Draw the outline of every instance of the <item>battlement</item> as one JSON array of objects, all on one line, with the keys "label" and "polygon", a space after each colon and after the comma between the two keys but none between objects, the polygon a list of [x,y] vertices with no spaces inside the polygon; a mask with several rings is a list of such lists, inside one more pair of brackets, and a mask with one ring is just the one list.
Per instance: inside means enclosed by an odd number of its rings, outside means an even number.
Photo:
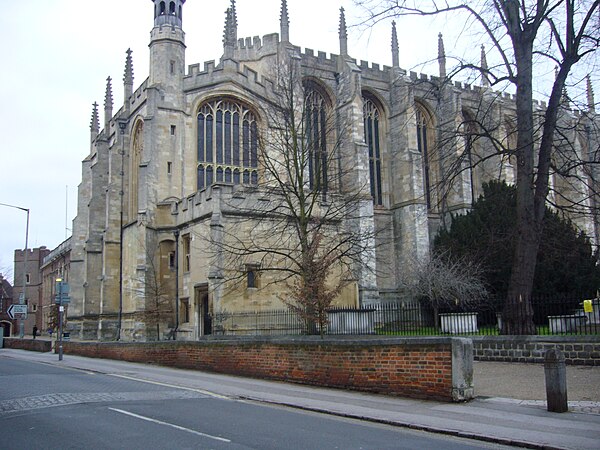
[{"label": "battlement", "polygon": [[305,48],[303,52],[302,52],[300,47],[294,46],[294,50],[299,54],[302,60],[303,64],[310,65],[316,65],[323,66],[324,69],[328,66],[329,70],[336,70],[337,66],[337,61],[338,55],[331,53],[328,58],[327,53],[322,51],[318,51],[316,57],[314,50],[309,48]]},{"label": "battlement", "polygon": [[213,214],[216,202],[221,213],[232,215],[246,215],[251,212],[261,215],[272,209],[273,202],[282,202],[283,198],[270,189],[253,185],[244,185],[224,183],[216,183],[201,190],[193,193],[170,205],[169,204],[171,215],[176,216],[177,223],[192,222],[208,218]]},{"label": "battlement", "polygon": [[387,76],[392,68],[386,65],[381,66],[377,63],[370,63],[364,60],[360,60],[358,63],[357,60],[354,60],[355,64],[360,68],[362,72],[371,76]]},{"label": "battlement", "polygon": [[257,60],[267,55],[276,53],[279,42],[279,36],[276,32],[270,34],[264,35],[262,39],[258,36],[243,38],[239,38],[237,46],[234,51],[234,59],[237,59],[241,61],[252,60]]},{"label": "battlement", "polygon": [[195,64],[188,66],[188,74],[184,78],[184,90],[187,91],[196,88],[205,84],[214,84],[216,80],[232,77],[232,73],[234,73],[233,77],[240,76],[245,78],[244,83],[247,86],[254,92],[259,92],[264,95],[273,90],[273,81],[266,77],[260,77],[257,72],[245,65],[240,66],[239,62],[228,60],[223,64],[215,65],[215,60],[204,62],[204,70],[200,72],[200,64]]},{"label": "battlement", "polygon": [[145,91],[146,91],[148,83],[148,78],[135,90],[130,98],[130,109],[133,111],[137,109],[146,99]]}]

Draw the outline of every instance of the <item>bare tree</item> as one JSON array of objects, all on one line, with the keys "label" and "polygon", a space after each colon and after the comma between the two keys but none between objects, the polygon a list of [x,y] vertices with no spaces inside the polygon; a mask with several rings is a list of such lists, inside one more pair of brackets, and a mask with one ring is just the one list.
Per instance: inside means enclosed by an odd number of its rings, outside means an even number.
[{"label": "bare tree", "polygon": [[[50,329],[58,335],[59,329],[60,314],[59,309],[59,304],[53,303],[47,308],[49,308],[47,320],[48,328]],[[63,328],[66,324],[67,320],[66,310],[63,314]]]},{"label": "bare tree", "polygon": [[429,260],[414,260],[403,273],[401,280],[401,284],[407,293],[417,299],[423,299],[432,307],[434,315],[434,323],[437,331],[439,327],[439,312],[441,308],[458,308],[464,311],[475,309],[487,299],[487,290],[483,281],[483,270],[475,263],[466,259],[451,259],[445,254],[433,254]]},{"label": "bare tree", "polygon": [[[552,175],[556,173],[568,182],[576,179],[587,182],[586,187],[597,193],[593,164],[598,164],[597,148],[587,148],[585,154],[573,152],[574,136],[567,131],[576,129],[579,125],[565,119],[566,87],[569,79],[575,77],[574,68],[586,63],[593,68],[595,54],[600,44],[600,0],[552,0],[531,2],[515,0],[487,0],[475,1],[451,0],[440,2],[373,0],[357,0],[358,4],[370,6],[371,20],[375,22],[387,17],[400,15],[425,16],[452,14],[454,19],[461,13],[483,32],[485,41],[493,46],[490,52],[499,63],[491,67],[479,62],[461,61],[456,71],[475,70],[485,78],[485,83],[502,87],[511,85],[515,87],[514,147],[510,148],[492,130],[486,129],[486,120],[476,120],[481,135],[492,140],[504,157],[515,158],[517,195],[517,242],[503,318],[503,334],[534,334],[535,329],[530,298],[546,203],[549,197]],[[536,67],[544,62],[556,65],[555,79],[551,83],[547,104],[543,109],[534,107],[533,90]],[[568,195],[555,199],[557,205],[567,207],[567,202],[579,212],[585,207],[594,205],[594,200],[586,196],[589,205],[582,204],[579,195],[576,205]],[[587,110],[594,113],[593,99]],[[481,110],[493,108],[493,102]]]},{"label": "bare tree", "polygon": [[368,179],[353,178],[353,184],[348,181],[357,164],[351,156],[354,143],[348,140],[348,122],[315,83],[301,76],[298,62],[292,58],[273,69],[275,93],[269,104],[265,126],[261,131],[258,153],[261,175],[256,186],[244,186],[241,190],[261,200],[245,204],[237,199],[228,216],[229,225],[223,231],[213,235],[212,244],[216,254],[215,259],[226,282],[245,281],[244,265],[260,276],[263,287],[276,285],[287,286],[279,296],[281,301],[304,320],[309,333],[324,333],[327,323],[327,309],[349,283],[367,277],[374,268],[374,236],[372,200],[368,190]]}]

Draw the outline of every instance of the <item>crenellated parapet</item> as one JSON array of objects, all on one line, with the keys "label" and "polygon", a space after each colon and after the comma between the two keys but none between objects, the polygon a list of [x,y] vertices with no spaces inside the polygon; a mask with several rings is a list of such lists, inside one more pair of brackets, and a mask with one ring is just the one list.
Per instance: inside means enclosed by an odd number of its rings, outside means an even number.
[{"label": "crenellated parapet", "polygon": [[184,91],[189,92],[205,86],[211,85],[218,81],[222,82],[238,78],[241,78],[242,83],[250,90],[261,95],[267,95],[273,91],[273,81],[247,66],[234,61],[234,71],[227,70],[221,65],[215,65],[215,61],[209,61],[204,63],[204,70],[200,72],[200,67],[198,63],[188,67],[188,74],[184,79]]}]

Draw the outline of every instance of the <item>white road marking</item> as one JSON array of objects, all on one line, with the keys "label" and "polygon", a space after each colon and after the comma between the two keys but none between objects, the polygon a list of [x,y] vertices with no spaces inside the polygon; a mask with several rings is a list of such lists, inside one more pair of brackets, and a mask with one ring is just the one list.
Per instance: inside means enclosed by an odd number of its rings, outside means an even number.
[{"label": "white road marking", "polygon": [[133,417],[150,422],[171,427],[176,429],[182,431],[188,432],[193,434],[224,442],[228,443],[232,442],[228,439],[210,435],[170,423],[147,417],[123,410],[109,407],[110,410]]},{"label": "white road marking", "polygon": [[106,375],[125,379],[147,383],[161,386],[191,391],[200,393],[208,396],[214,398],[225,400],[231,400],[231,398],[229,397],[201,389],[192,388],[178,385],[160,382],[148,380],[141,378],[130,376],[118,374],[110,373],[106,373]]}]

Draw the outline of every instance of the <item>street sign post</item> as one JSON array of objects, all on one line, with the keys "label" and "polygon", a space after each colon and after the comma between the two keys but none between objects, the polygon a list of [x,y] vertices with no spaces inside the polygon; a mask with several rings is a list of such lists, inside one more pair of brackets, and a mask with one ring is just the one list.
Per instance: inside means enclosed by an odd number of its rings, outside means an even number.
[{"label": "street sign post", "polygon": [[63,323],[64,305],[70,303],[70,298],[68,295],[70,291],[70,287],[68,283],[64,281],[59,277],[56,281],[56,289],[55,302],[59,307],[59,333],[58,337],[59,347],[59,361],[62,361],[63,357]]},{"label": "street sign post", "polygon": [[11,304],[6,311],[9,317],[14,320],[14,319],[18,319],[23,320],[27,318],[27,305],[23,304]]},{"label": "street sign post", "polygon": [[64,305],[70,303],[70,298],[68,295],[70,291],[70,287],[68,283],[63,281],[56,281],[56,288],[55,303],[59,305]]}]

